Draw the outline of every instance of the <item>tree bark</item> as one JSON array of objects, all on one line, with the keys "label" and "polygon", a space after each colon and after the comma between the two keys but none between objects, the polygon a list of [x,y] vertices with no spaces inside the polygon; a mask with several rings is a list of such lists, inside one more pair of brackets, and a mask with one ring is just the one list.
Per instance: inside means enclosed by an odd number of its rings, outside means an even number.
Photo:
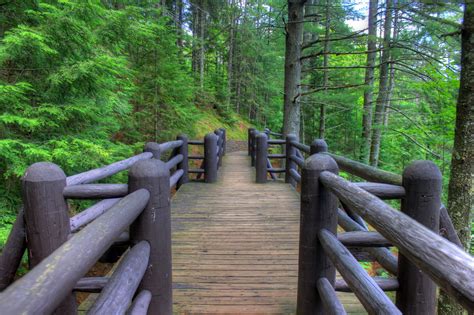
[{"label": "tree bark", "polygon": [[[459,237],[466,250],[469,250],[471,235],[471,231],[470,227],[472,219],[473,197],[474,185],[473,181],[474,167],[474,105],[474,93],[473,89],[474,83],[474,3],[470,1],[465,1],[465,7],[461,41],[461,70],[459,94],[457,103],[457,107],[454,144],[452,155],[451,168],[451,172],[448,191],[448,211],[454,226]],[[438,304],[438,314],[443,315],[455,315],[464,313],[463,309],[450,298],[444,292],[440,292]]]},{"label": "tree bark", "polygon": [[233,69],[233,62],[235,35],[234,36],[235,28],[235,19],[234,12],[235,0],[232,0],[230,4],[230,22],[229,39],[227,67],[227,102],[230,107],[232,91]]},{"label": "tree bark", "polygon": [[303,32],[304,5],[307,0],[288,0],[288,22],[286,26],[286,40],[285,63],[284,96],[284,116],[283,131],[284,135],[293,134],[299,138],[300,130],[300,113],[301,71],[301,49]]},{"label": "tree bark", "polygon": [[374,166],[378,165],[382,132],[385,110],[388,99],[389,72],[390,52],[391,31],[392,25],[392,0],[386,0],[386,5],[384,27],[384,37],[382,54],[380,68],[379,89],[379,93],[376,101],[375,114],[373,126],[370,156],[370,165]]},{"label": "tree bark", "polygon": [[[330,39],[329,41],[330,35],[330,13],[329,8],[331,4],[330,0],[326,0],[325,11],[325,39],[323,47],[323,54],[324,52],[323,61],[323,86],[325,89],[328,87],[329,81],[329,68],[328,70],[329,62],[329,49]],[[323,102],[320,105],[319,130],[319,138],[324,140],[325,136],[326,110],[326,106]],[[326,91],[323,93],[327,93],[327,89]]]},{"label": "tree bark", "polygon": [[374,77],[376,56],[377,25],[377,18],[378,0],[370,0],[369,5],[368,24],[367,59],[366,63],[365,82],[364,80],[365,85],[363,109],[362,134],[362,142],[360,150],[360,161],[364,163],[368,163],[371,143],[372,113],[372,105],[373,95]]}]

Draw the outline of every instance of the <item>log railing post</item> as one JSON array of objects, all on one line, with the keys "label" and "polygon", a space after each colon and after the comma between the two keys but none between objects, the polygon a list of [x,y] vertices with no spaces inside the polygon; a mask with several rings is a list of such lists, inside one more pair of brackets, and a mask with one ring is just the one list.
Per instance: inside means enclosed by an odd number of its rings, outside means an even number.
[{"label": "log railing post", "polygon": [[286,153],[285,168],[285,182],[290,184],[294,187],[297,185],[296,181],[291,175],[291,169],[296,169],[297,167],[295,162],[289,158],[293,155],[296,155],[296,149],[291,143],[292,141],[296,141],[297,139],[295,135],[290,134],[286,136],[286,145],[285,149]]},{"label": "log railing post", "polygon": [[328,152],[328,147],[326,142],[322,139],[316,139],[311,143],[310,148],[310,155],[312,155],[318,153]]},{"label": "log railing post", "polygon": [[[22,196],[24,207],[24,214],[26,229],[26,235],[28,247],[30,269],[37,265],[67,240],[70,233],[70,223],[67,202],[63,195],[63,190],[66,186],[66,176],[61,168],[52,163],[46,162],[40,162],[32,165],[27,169],[22,180]],[[58,308],[56,309],[55,314],[76,314],[77,310],[75,295],[71,292]]]},{"label": "log railing post", "polygon": [[335,234],[337,227],[337,211],[338,199],[329,189],[323,186],[319,179],[320,175],[323,171],[329,171],[338,175],[338,167],[336,163],[330,156],[323,154],[316,154],[309,157],[306,161],[302,170],[301,195],[300,231],[299,248],[298,286],[297,297],[297,314],[324,314],[322,301],[317,288],[317,281],[321,278],[327,278],[330,284],[334,286],[336,271],[330,259],[325,253],[321,244],[318,239],[318,235],[321,229],[326,229]]},{"label": "log railing post", "polygon": [[147,143],[146,143],[144,148],[144,152],[150,152],[153,154],[153,158],[156,159],[160,159],[161,157],[161,150],[159,144],[155,142],[149,142]]},{"label": "log railing post", "polygon": [[[403,185],[407,194],[402,201],[401,211],[433,231],[438,234],[439,230],[439,221],[441,201],[442,176],[437,166],[432,161],[415,161],[404,170],[403,175]],[[396,304],[402,313],[411,314],[434,314],[436,305],[436,285],[431,279],[412,263],[400,252],[398,260],[398,272],[399,290],[397,291]]]},{"label": "log railing post", "polygon": [[259,132],[258,131],[254,129],[251,133],[251,139],[250,143],[251,147],[251,166],[253,167],[255,166],[256,152],[256,136],[257,136]]},{"label": "log railing post", "polygon": [[172,278],[171,245],[171,228],[170,199],[169,172],[164,162],[154,159],[139,161],[132,166],[129,172],[129,191],[132,192],[144,188],[148,190],[150,194],[150,198],[146,207],[137,219],[130,227],[130,240],[133,245],[145,240],[150,244],[150,253],[148,265],[144,276],[140,284],[138,291],[147,290],[151,292],[152,298],[148,312],[150,314],[172,314]]},{"label": "log railing post", "polygon": [[216,152],[217,148],[217,136],[213,133],[208,133],[204,139],[204,161],[205,183],[212,183],[216,182],[217,178],[217,162],[218,164]]},{"label": "log railing post", "polygon": [[220,129],[216,129],[214,132],[218,138],[217,143],[217,150],[216,148],[217,154],[217,165],[218,169],[221,167],[222,163],[222,148],[224,139],[223,136],[223,131]]},{"label": "log railing post", "polygon": [[223,138],[222,151],[222,155],[223,157],[226,153],[226,144],[227,140],[226,135],[226,129],[224,128],[220,128],[220,129],[222,133]]},{"label": "log railing post", "polygon": [[267,163],[268,151],[267,135],[264,133],[259,133],[256,137],[256,160],[255,164],[256,170],[256,183],[267,183]]},{"label": "log railing post", "polygon": [[251,156],[252,154],[252,134],[255,130],[255,128],[248,128],[248,155]]},{"label": "log railing post", "polygon": [[188,171],[189,167],[188,160],[188,138],[186,135],[182,134],[177,136],[177,140],[181,140],[183,142],[182,144],[178,149],[177,153],[182,155],[183,156],[183,160],[177,165],[177,169],[179,169],[183,170],[183,173],[177,184],[177,189],[178,189],[184,184],[188,182],[189,182],[189,176]]}]

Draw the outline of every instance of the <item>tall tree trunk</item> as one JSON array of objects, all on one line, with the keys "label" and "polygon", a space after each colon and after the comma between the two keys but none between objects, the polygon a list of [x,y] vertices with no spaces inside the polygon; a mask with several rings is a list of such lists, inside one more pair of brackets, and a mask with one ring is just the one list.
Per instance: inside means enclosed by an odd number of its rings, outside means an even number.
[{"label": "tall tree trunk", "polygon": [[204,87],[204,78],[205,56],[205,36],[206,16],[206,12],[204,12],[204,9],[205,1],[201,0],[200,3],[200,20],[199,24],[200,28],[200,36],[199,34],[200,39],[199,66],[199,80],[201,91]]},{"label": "tall tree trunk", "polygon": [[372,114],[372,109],[374,78],[376,55],[376,50],[377,46],[376,42],[377,38],[377,18],[378,0],[370,0],[369,5],[368,23],[367,58],[366,64],[367,66],[365,74],[365,82],[362,126],[362,141],[360,151],[360,160],[365,163],[369,163],[369,157],[371,142]]},{"label": "tall tree trunk", "polygon": [[[325,9],[325,39],[323,47],[323,69],[324,67],[323,74],[323,86],[325,89],[328,87],[329,81],[329,68],[328,70],[329,62],[329,46],[330,40],[329,42],[330,32],[330,11],[329,9],[331,4],[330,0],[326,0]],[[320,105],[319,130],[319,139],[325,139],[326,111],[326,105],[322,102]],[[326,91],[323,93],[327,93],[327,89]]]},{"label": "tall tree trunk", "polygon": [[177,39],[177,45],[179,48],[179,54],[181,57],[182,53],[182,49],[184,45],[183,40],[183,0],[176,0],[176,3],[175,12],[177,20],[176,19]]},{"label": "tall tree trunk", "polygon": [[381,139],[385,110],[388,98],[389,73],[390,51],[391,30],[392,24],[392,0],[386,0],[386,6],[384,26],[384,35],[383,48],[380,67],[379,89],[379,93],[376,101],[375,114],[373,125],[370,158],[370,163],[373,167],[378,165]]},{"label": "tall tree trunk", "polygon": [[[389,77],[387,97],[387,102],[384,113],[384,121],[383,126],[387,128],[389,120],[391,101],[393,93],[395,86],[395,74],[396,70],[393,63],[391,62],[389,68]],[[392,42],[396,42],[398,38],[398,27],[399,15],[398,0],[393,0],[393,10],[394,14],[393,25],[393,31]],[[391,53],[390,56],[390,62],[393,61],[394,57]]]},{"label": "tall tree trunk", "polygon": [[227,97],[228,99],[227,102],[229,106],[231,102],[232,91],[233,69],[234,46],[235,38],[234,34],[235,30],[235,18],[234,14],[235,0],[232,0],[230,4],[230,22],[229,39],[227,67]]},{"label": "tall tree trunk", "polygon": [[[466,1],[465,5],[464,18],[462,30],[461,49],[461,70],[459,94],[457,103],[457,107],[454,144],[452,155],[451,168],[451,172],[448,191],[448,211],[454,226],[460,239],[466,250],[468,250],[470,245],[471,233],[470,227],[472,220],[474,181],[474,136],[474,92],[472,87],[474,86],[474,3],[471,1]],[[463,314],[463,309],[445,294],[441,292],[439,297],[438,310],[438,314],[443,315],[457,315]]]},{"label": "tall tree trunk", "polygon": [[284,134],[294,134],[297,138],[300,132],[300,113],[301,69],[301,48],[303,31],[304,5],[307,0],[288,0],[288,22],[286,26],[286,40],[285,63],[284,96],[284,126],[283,130]]}]

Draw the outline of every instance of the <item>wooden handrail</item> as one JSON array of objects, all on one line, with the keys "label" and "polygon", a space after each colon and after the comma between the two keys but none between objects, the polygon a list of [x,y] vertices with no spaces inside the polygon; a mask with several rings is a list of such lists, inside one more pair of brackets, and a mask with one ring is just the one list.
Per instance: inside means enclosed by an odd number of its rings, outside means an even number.
[{"label": "wooden handrail", "polygon": [[60,303],[71,291],[77,282],[90,268],[120,234],[142,211],[148,201],[150,195],[147,190],[143,189],[126,196],[108,211],[67,241],[24,276],[7,288],[4,292],[0,293],[0,308],[4,314],[47,314],[53,312]]},{"label": "wooden handrail", "polygon": [[70,220],[71,233],[77,232],[80,228],[88,224],[107,211],[116,203],[121,199],[119,198],[112,198],[110,199],[106,199],[98,202],[92,206],[73,216]]},{"label": "wooden handrail", "polygon": [[94,315],[98,315],[107,313],[112,314],[124,314],[130,304],[139,284],[142,279],[148,265],[150,253],[150,244],[146,241],[141,241],[130,249],[130,250],[121,261],[116,269],[90,309],[87,314]]},{"label": "wooden handrail", "polygon": [[145,152],[121,161],[119,161],[103,167],[91,170],[71,176],[67,177],[66,182],[68,186],[71,185],[85,184],[109,177],[121,171],[125,170],[129,168],[136,162],[140,160],[144,160],[152,158],[153,154],[150,152]]},{"label": "wooden handrail", "polygon": [[402,314],[393,303],[390,299],[360,265],[347,249],[341,244],[333,233],[323,228],[318,235],[325,252],[330,258],[342,276],[354,293],[359,299],[369,314]]},{"label": "wooden handrail", "polygon": [[76,199],[95,199],[116,198],[125,196],[128,192],[128,184],[82,184],[78,185],[66,186],[63,191],[63,195],[65,198]]},{"label": "wooden handrail", "polygon": [[321,172],[321,181],[324,185],[332,190],[341,200],[365,219],[381,234],[392,243],[419,268],[427,274],[442,288],[470,311],[474,310],[474,282],[465,279],[474,279],[474,258],[452,243],[438,235],[404,214],[397,211],[381,200],[353,184],[336,175],[329,172]]}]

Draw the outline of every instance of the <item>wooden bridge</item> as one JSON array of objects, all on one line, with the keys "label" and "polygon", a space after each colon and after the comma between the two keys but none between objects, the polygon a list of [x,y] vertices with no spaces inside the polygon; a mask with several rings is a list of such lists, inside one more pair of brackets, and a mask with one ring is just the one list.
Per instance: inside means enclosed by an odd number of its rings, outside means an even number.
[{"label": "wooden bridge", "polygon": [[[474,258],[462,250],[446,210],[441,204],[441,176],[435,165],[428,161],[417,161],[405,169],[402,175],[387,172],[329,153],[325,142],[317,139],[310,146],[297,142],[295,136],[249,130],[248,151],[226,154],[226,130],[219,129],[200,140],[189,140],[184,136],[162,144],[148,142],[143,153],[98,169],[67,177],[58,166],[51,163],[36,163],[29,167],[22,180],[24,204],[0,258],[0,314],[75,314],[79,311],[74,292],[89,292],[94,294],[85,310],[89,314],[207,314],[213,313],[242,314],[435,314],[437,285],[470,311],[474,311]],[[110,276],[85,277],[86,273],[109,248],[114,250],[125,249]],[[68,199],[103,199],[70,219],[68,212]],[[370,277],[357,261],[378,261],[390,277]],[[21,257],[27,248],[31,272],[13,282]],[[93,183],[129,169],[128,184]],[[340,170],[370,182],[350,182],[337,175]],[[401,211],[395,210],[381,199],[403,199]],[[202,155],[188,154],[189,145],[201,148]],[[170,198],[174,187],[178,191]]]}]

